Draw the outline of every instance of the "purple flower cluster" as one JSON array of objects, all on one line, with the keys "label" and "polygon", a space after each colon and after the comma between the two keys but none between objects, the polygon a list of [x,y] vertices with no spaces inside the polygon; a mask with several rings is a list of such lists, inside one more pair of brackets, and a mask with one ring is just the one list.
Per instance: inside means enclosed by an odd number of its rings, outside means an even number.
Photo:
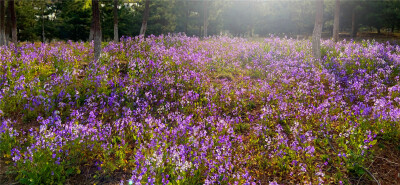
[{"label": "purple flower cluster", "polygon": [[[100,61],[92,62],[91,43],[62,42],[42,45],[25,44],[17,48],[1,47],[0,92],[0,142],[6,141],[5,134],[18,140],[11,149],[0,148],[0,153],[10,153],[17,169],[29,168],[24,163],[36,164],[38,156],[46,155],[57,166],[66,166],[87,164],[96,166],[100,173],[111,173],[117,169],[122,169],[132,174],[130,178],[120,181],[129,184],[167,184],[173,182],[215,184],[249,184],[263,181],[266,175],[271,184],[276,184],[290,174],[297,183],[328,183],[327,170],[334,157],[364,156],[376,142],[373,128],[386,129],[385,123],[397,127],[400,116],[400,89],[398,73],[400,69],[400,46],[368,42],[359,43],[323,41],[322,46],[327,51],[323,59],[317,62],[311,57],[310,42],[270,37],[261,42],[253,42],[238,38],[212,37],[202,40],[182,35],[149,36],[148,37],[122,38],[121,43],[110,43],[104,47]],[[10,123],[22,125],[30,123],[37,125],[17,131]],[[333,154],[329,142],[338,153]],[[373,125],[366,129],[362,124]]]}]

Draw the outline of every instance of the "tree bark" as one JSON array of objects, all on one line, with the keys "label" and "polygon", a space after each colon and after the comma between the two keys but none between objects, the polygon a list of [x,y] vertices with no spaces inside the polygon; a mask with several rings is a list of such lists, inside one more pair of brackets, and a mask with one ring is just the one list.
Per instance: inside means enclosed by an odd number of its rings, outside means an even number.
[{"label": "tree bark", "polygon": [[98,0],[92,0],[92,12],[93,26],[93,30],[94,48],[94,60],[96,61],[100,58],[101,50],[101,34],[100,17],[99,4]]},{"label": "tree bark", "polygon": [[0,46],[2,46],[6,44],[5,39],[6,39],[5,36],[5,0],[0,0]]},{"label": "tree bark", "polygon": [[198,36],[201,37],[202,33],[202,26],[200,24],[198,31]]},{"label": "tree bark", "polygon": [[[249,20],[251,21],[250,24],[250,37],[253,37],[254,36],[255,24],[255,20],[253,19]],[[252,10],[251,15],[251,17],[253,17],[257,15],[253,12],[256,10],[257,4],[256,4],[257,2],[256,1],[252,1],[250,5],[250,9]]]},{"label": "tree bark", "polygon": [[45,27],[44,22],[45,24],[44,17],[44,13],[45,1],[43,1],[44,5],[43,7],[42,5],[42,10],[41,14],[42,20],[42,39],[43,41],[41,42],[45,43],[46,42],[45,33]]},{"label": "tree bark", "polygon": [[140,31],[140,35],[143,35],[144,36],[147,29],[147,23],[149,15],[149,10],[150,0],[146,0],[145,3],[145,9],[144,11],[142,25]]},{"label": "tree bark", "polygon": [[204,30],[203,36],[206,37],[207,37],[208,25],[208,0],[203,0],[203,16],[204,14],[203,21],[203,29],[204,27],[203,32]]},{"label": "tree bark", "polygon": [[189,12],[190,14],[189,9],[189,3],[188,1],[184,1],[185,11],[185,18],[184,31],[186,35],[187,33],[187,31],[189,19]]},{"label": "tree bark", "polygon": [[113,14],[114,16],[114,42],[119,42],[118,29],[118,0],[114,0]]},{"label": "tree bark", "polygon": [[8,6],[11,17],[11,39],[15,46],[17,45],[17,29],[16,18],[15,5],[14,0],[8,0]]},{"label": "tree bark", "polygon": [[[89,38],[89,42],[91,42],[93,40],[94,28],[94,20],[92,16],[92,18],[90,28]],[[92,15],[94,11],[93,4],[91,8],[92,10]]]},{"label": "tree bark", "polygon": [[[8,4],[5,12],[6,15],[5,20],[6,18],[5,23],[5,40],[6,44],[4,45],[9,45],[9,43],[11,40],[11,15],[9,10],[9,6]],[[7,1],[8,3],[10,2],[8,1]]]},{"label": "tree bark", "polygon": [[93,26],[94,25],[93,21],[92,21],[90,29],[89,38],[89,42],[93,40],[94,29]]},{"label": "tree bark", "polygon": [[353,37],[353,38],[357,36],[357,32],[356,17],[356,12],[355,8],[356,10],[355,6],[353,9],[352,16],[352,28],[351,37]]},{"label": "tree bark", "polygon": [[333,38],[334,42],[337,42],[339,39],[339,30],[340,14],[340,0],[336,0],[335,2],[335,6],[334,21],[333,34]]},{"label": "tree bark", "polygon": [[314,58],[319,59],[321,58],[320,43],[321,36],[323,23],[323,0],[316,0],[316,7],[315,22],[312,39],[312,53],[314,57]]}]

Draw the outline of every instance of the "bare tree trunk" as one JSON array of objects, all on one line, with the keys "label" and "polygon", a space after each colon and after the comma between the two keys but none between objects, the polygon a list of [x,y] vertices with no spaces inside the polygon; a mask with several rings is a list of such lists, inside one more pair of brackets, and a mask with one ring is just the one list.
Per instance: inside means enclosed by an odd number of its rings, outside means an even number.
[{"label": "bare tree trunk", "polygon": [[15,5],[14,0],[8,0],[8,7],[10,12],[11,22],[11,39],[15,46],[17,45],[17,29],[16,18]]},{"label": "bare tree trunk", "polygon": [[[7,5],[7,9],[5,13],[6,14],[5,27],[5,40],[6,44],[4,45],[9,45],[9,43],[11,40],[11,15],[9,9],[9,5]],[[7,1],[8,3],[11,1]]]},{"label": "bare tree trunk", "polygon": [[[255,24],[255,20],[253,19],[249,20],[251,21],[250,24],[250,31],[249,29],[250,33],[249,36],[252,37],[254,36]],[[256,14],[254,12],[256,9],[256,5],[257,7],[256,1],[252,1],[250,5],[250,9],[252,10],[251,15],[253,18]]]},{"label": "bare tree trunk", "polygon": [[150,0],[146,0],[145,3],[145,8],[143,18],[142,25],[140,31],[140,35],[143,35],[144,36],[147,29],[147,23],[149,15],[149,10]]},{"label": "bare tree trunk", "polygon": [[6,44],[5,41],[6,37],[5,39],[5,0],[0,0],[0,46],[2,46]]},{"label": "bare tree trunk", "polygon": [[321,35],[322,31],[323,17],[323,0],[316,0],[316,9],[315,22],[312,39],[312,53],[314,57],[314,58],[319,59],[321,58],[320,43]]},{"label": "bare tree trunk", "polygon": [[93,26],[94,25],[93,22],[91,24],[89,36],[89,42],[93,40],[94,29]]},{"label": "bare tree trunk", "polygon": [[189,12],[190,14],[189,9],[189,3],[188,1],[184,1],[185,9],[185,18],[184,31],[186,35],[187,33],[188,24],[189,20],[188,20],[189,18]]},{"label": "bare tree trunk", "polygon": [[198,36],[201,37],[202,33],[202,26],[200,24],[198,31]]},{"label": "bare tree trunk", "polygon": [[353,38],[357,36],[357,31],[356,18],[356,14],[355,10],[356,12],[355,8],[356,10],[355,6],[353,9],[352,16],[352,30],[351,35]]},{"label": "bare tree trunk", "polygon": [[44,11],[45,1],[43,1],[44,5],[43,3],[41,15],[42,19],[42,39],[43,41],[41,42],[45,43],[46,42],[45,33],[45,27],[44,22],[45,24],[44,17]]},{"label": "bare tree trunk", "polygon": [[[89,38],[89,42],[91,42],[93,40],[94,28],[94,20],[92,17],[90,28]],[[93,4],[91,8],[92,10],[92,15],[94,11]]]},{"label": "bare tree trunk", "polygon": [[334,21],[333,34],[333,38],[334,42],[337,42],[339,39],[339,30],[340,14],[340,0],[336,0],[335,2],[335,6]]},{"label": "bare tree trunk", "polygon": [[94,60],[96,61],[100,58],[101,50],[101,34],[100,17],[99,4],[98,0],[92,0],[92,9],[93,29],[94,47]]},{"label": "bare tree trunk", "polygon": [[118,0],[114,0],[113,15],[114,13],[114,42],[119,42],[118,29]]},{"label": "bare tree trunk", "polygon": [[204,14],[203,21],[203,29],[204,27],[203,32],[204,30],[203,36],[206,37],[207,37],[208,25],[208,13],[207,15],[208,11],[207,13],[208,7],[208,0],[203,0],[203,16]]}]

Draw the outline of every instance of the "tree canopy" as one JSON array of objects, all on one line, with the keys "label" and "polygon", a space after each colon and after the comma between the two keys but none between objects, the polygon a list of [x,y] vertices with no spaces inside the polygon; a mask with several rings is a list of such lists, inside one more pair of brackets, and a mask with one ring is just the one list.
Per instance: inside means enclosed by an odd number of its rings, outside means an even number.
[{"label": "tree canopy", "polygon": [[[203,36],[204,30],[204,19],[207,19],[207,35],[229,34],[235,36],[251,36],[255,35],[264,36],[271,34],[302,35],[311,35],[314,27],[314,20],[315,10],[312,1],[302,1],[298,0],[286,1],[248,1],[218,0],[207,3],[207,15],[204,16],[204,5],[203,0],[151,0],[146,35],[152,34],[156,35],[183,32],[187,35]],[[39,0],[37,1],[15,1],[17,23],[18,41],[38,41],[44,38],[48,41],[55,40],[61,40],[88,41],[91,23],[91,2],[87,0]],[[339,32],[351,33],[352,23],[359,30],[365,30],[379,33],[383,31],[390,32],[400,32],[400,0],[364,1],[357,1],[341,0],[341,7]],[[139,36],[145,9],[145,0],[118,0],[118,36]],[[103,41],[114,40],[113,0],[99,0],[102,37]],[[332,33],[334,16],[335,0],[324,0],[323,32]],[[6,12],[6,20],[9,20],[10,13]],[[355,20],[351,19],[354,13]]]}]

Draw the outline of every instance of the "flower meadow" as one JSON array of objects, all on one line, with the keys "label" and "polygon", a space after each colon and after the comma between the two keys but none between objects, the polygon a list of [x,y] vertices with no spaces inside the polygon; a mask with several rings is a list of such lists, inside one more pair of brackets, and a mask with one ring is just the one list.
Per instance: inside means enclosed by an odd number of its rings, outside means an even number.
[{"label": "flower meadow", "polygon": [[[400,147],[400,72],[400,46],[388,43],[342,41],[335,43],[329,40],[322,41],[322,60],[316,60],[311,55],[311,42],[270,36],[262,41],[252,41],[240,38],[212,37],[202,39],[178,35],[139,37],[123,37],[119,43],[103,43],[102,55],[99,61],[93,62],[93,43],[59,42],[49,44],[27,43],[17,47],[11,46],[0,47],[0,157],[7,166],[7,175],[22,184],[53,184],[66,183],[70,178],[83,173],[100,183],[111,177],[123,184],[348,184],[350,177],[363,175],[367,179],[368,164],[379,149],[378,144],[385,141],[392,141]],[[116,177],[112,174],[125,174]]]}]

